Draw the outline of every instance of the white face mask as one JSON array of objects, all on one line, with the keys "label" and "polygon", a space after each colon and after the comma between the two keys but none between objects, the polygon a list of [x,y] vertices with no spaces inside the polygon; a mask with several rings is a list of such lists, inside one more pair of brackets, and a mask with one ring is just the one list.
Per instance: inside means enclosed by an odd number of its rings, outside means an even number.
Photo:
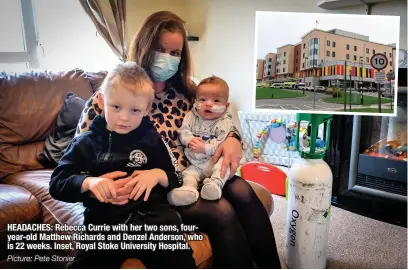
[{"label": "white face mask", "polygon": [[154,82],[162,82],[166,81],[176,74],[175,73],[178,71],[178,68],[181,58],[167,54],[156,52],[155,55],[155,59],[151,67],[151,71]]},{"label": "white face mask", "polygon": [[[226,109],[226,105],[213,105],[209,110],[214,113],[223,113]],[[200,110],[203,104],[203,102],[195,102],[195,104],[194,105],[197,110]]]}]

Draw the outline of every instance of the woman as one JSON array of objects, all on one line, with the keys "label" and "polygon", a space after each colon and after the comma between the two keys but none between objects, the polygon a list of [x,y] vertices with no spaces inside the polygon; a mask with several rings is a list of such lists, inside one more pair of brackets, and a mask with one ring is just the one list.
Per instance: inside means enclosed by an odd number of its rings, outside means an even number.
[{"label": "woman", "polygon": [[[142,66],[153,80],[156,97],[150,116],[156,128],[168,143],[177,159],[180,171],[189,164],[184,154],[183,147],[179,140],[177,131],[181,126],[183,118],[192,107],[196,86],[190,81],[191,75],[191,63],[185,23],[175,14],[166,11],[162,11],[153,14],[147,18],[132,41],[129,51],[128,60],[136,62]],[[244,180],[238,177],[234,177],[225,184],[223,191],[223,197],[217,201],[207,201],[200,199],[195,204],[178,208],[184,223],[197,225],[204,232],[208,234],[213,250],[213,263],[215,268],[252,268],[254,260],[259,268],[281,268],[276,248],[274,236],[269,218],[262,204],[249,184]],[[224,156],[223,169],[231,166],[231,175],[234,175],[241,157],[241,145],[239,136],[236,131],[230,135],[217,151],[215,159]],[[102,113],[102,108],[97,104],[97,91],[87,104],[77,130],[77,134],[84,133],[95,115]],[[124,202],[118,199],[117,204]]]}]

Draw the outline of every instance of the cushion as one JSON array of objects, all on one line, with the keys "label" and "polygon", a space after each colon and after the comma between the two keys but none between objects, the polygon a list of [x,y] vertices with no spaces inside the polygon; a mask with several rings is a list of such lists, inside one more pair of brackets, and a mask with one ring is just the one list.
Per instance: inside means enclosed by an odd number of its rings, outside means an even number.
[{"label": "cushion", "polygon": [[40,153],[38,158],[41,163],[47,168],[51,168],[55,167],[61,158],[72,139],[74,137],[76,128],[86,101],[71,92],[68,92],[61,110],[57,117],[54,129],[45,140],[44,150]]},{"label": "cushion", "polygon": [[82,98],[87,99],[92,95],[92,90],[88,81],[83,71],[77,69],[66,72],[53,73],[47,72],[34,72],[19,74],[0,73],[0,178],[20,171],[40,169],[44,167],[38,160],[38,155],[43,149],[44,142],[46,138],[52,131],[54,127],[56,119],[61,109],[68,91],[72,89],[76,94]]}]

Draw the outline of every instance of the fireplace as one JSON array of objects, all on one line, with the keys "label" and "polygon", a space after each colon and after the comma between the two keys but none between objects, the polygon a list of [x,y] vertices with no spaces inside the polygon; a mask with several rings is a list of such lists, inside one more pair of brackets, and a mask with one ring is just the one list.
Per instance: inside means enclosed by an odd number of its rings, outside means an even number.
[{"label": "fireplace", "polygon": [[407,226],[407,68],[399,68],[397,108],[397,117],[369,116],[335,116],[332,123],[330,147],[325,159],[333,171],[333,204],[350,211],[373,218],[402,226]]},{"label": "fireplace", "polygon": [[394,200],[407,201],[407,108],[406,99],[400,97],[397,108],[398,112],[397,117],[374,117],[368,118],[354,115],[349,180],[349,189],[365,193],[388,198]]}]

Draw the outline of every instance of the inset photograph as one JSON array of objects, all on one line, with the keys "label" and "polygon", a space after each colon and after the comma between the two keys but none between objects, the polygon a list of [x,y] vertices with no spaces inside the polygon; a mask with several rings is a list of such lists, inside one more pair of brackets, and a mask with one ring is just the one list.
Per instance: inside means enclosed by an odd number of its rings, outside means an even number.
[{"label": "inset photograph", "polygon": [[291,110],[339,114],[396,115],[395,105],[397,101],[397,87],[399,43],[399,16],[389,16],[328,14],[275,12],[268,12],[258,11],[256,15],[255,44],[256,66],[255,109]]}]

